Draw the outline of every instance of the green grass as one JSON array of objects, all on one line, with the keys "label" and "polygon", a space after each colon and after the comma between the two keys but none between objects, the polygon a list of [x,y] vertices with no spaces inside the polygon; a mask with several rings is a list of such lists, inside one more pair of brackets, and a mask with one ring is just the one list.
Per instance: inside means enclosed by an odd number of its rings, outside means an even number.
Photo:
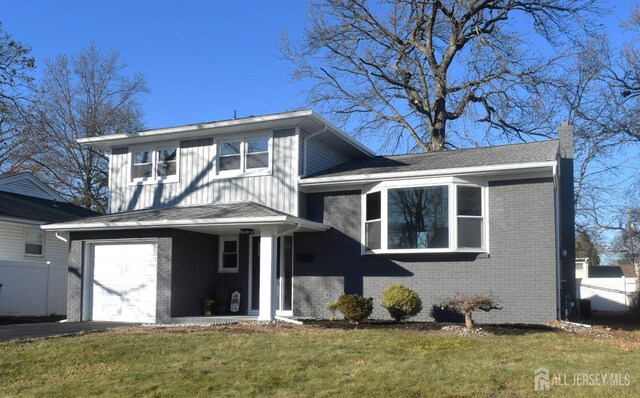
[{"label": "green grass", "polygon": [[[529,334],[463,338],[431,331],[395,330],[347,330],[306,327],[229,326],[223,327],[160,330],[153,328],[140,328],[70,337],[0,345],[0,396],[273,396],[362,397],[477,396],[635,396],[640,387],[640,346],[635,335],[627,339],[597,340],[544,331]],[[629,373],[631,385],[625,387],[603,386],[580,387],[572,386],[552,386],[548,393],[536,393],[533,388],[534,370],[543,365],[553,373],[565,373],[569,379],[575,373]]]}]

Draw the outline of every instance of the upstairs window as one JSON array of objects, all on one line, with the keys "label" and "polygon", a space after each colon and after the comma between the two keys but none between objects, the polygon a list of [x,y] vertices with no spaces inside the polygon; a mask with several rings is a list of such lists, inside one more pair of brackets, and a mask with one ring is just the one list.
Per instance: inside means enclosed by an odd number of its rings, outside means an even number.
[{"label": "upstairs window", "polygon": [[132,163],[131,175],[133,181],[143,181],[166,180],[177,179],[178,171],[178,146],[164,148],[135,150],[131,154],[131,165]]},{"label": "upstairs window", "polygon": [[246,165],[246,169],[254,169],[265,168],[269,166],[269,162],[268,139],[264,137],[262,138],[251,139],[247,141]]},{"label": "upstairs window", "polygon": [[133,153],[133,179],[144,178],[149,178],[153,176],[153,161],[152,152],[148,151],[137,151]]},{"label": "upstairs window", "polygon": [[219,170],[222,171],[241,170],[241,152],[242,142],[227,142],[221,144],[220,149],[220,155],[219,157],[220,161]]},{"label": "upstairs window", "polygon": [[239,174],[265,171],[269,169],[270,165],[270,142],[269,137],[254,137],[218,142],[218,172],[221,174]]},{"label": "upstairs window", "polygon": [[165,177],[174,176],[177,174],[177,148],[169,148],[167,149],[162,149],[156,152],[157,153],[156,168],[156,176],[161,178]]},{"label": "upstairs window", "polygon": [[363,229],[364,247],[366,252],[382,253],[387,252],[425,252],[484,251],[485,247],[484,195],[482,187],[452,183],[437,185],[404,187],[400,186],[387,186],[383,184],[364,195],[364,212]]},{"label": "upstairs window", "polygon": [[38,226],[33,226],[25,229],[25,255],[30,256],[43,256],[44,240],[44,234],[42,230],[40,230]]}]

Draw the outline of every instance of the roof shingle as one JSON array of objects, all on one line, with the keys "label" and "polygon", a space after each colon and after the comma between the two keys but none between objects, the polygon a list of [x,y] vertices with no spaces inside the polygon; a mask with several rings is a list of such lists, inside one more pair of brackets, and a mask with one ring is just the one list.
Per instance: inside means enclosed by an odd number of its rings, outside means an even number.
[{"label": "roof shingle", "polygon": [[61,202],[13,193],[5,192],[0,191],[0,217],[23,219],[49,223],[69,221],[85,217],[93,216],[99,214],[91,210],[69,203]]},{"label": "roof shingle", "polygon": [[421,171],[456,168],[527,163],[534,162],[551,161],[555,160],[558,152],[559,140],[547,140],[545,141],[478,148],[404,155],[386,156],[379,156],[367,159],[349,161],[323,171],[310,175],[304,178],[350,176],[354,175]]}]

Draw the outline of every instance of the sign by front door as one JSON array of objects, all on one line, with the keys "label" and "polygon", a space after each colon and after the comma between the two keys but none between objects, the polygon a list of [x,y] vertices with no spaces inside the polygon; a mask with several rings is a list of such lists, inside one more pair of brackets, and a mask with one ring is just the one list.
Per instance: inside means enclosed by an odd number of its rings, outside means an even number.
[{"label": "sign by front door", "polygon": [[231,299],[230,310],[233,314],[239,312],[240,306],[240,301],[241,295],[238,291],[234,291],[232,294]]}]

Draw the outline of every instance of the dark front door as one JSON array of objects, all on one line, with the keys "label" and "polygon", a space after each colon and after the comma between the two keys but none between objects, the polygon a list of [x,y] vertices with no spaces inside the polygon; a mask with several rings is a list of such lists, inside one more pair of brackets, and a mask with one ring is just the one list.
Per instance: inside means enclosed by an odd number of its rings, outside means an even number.
[{"label": "dark front door", "polygon": [[250,310],[259,310],[259,301],[260,279],[260,236],[253,236],[251,239],[252,250],[251,261],[251,297]]}]

